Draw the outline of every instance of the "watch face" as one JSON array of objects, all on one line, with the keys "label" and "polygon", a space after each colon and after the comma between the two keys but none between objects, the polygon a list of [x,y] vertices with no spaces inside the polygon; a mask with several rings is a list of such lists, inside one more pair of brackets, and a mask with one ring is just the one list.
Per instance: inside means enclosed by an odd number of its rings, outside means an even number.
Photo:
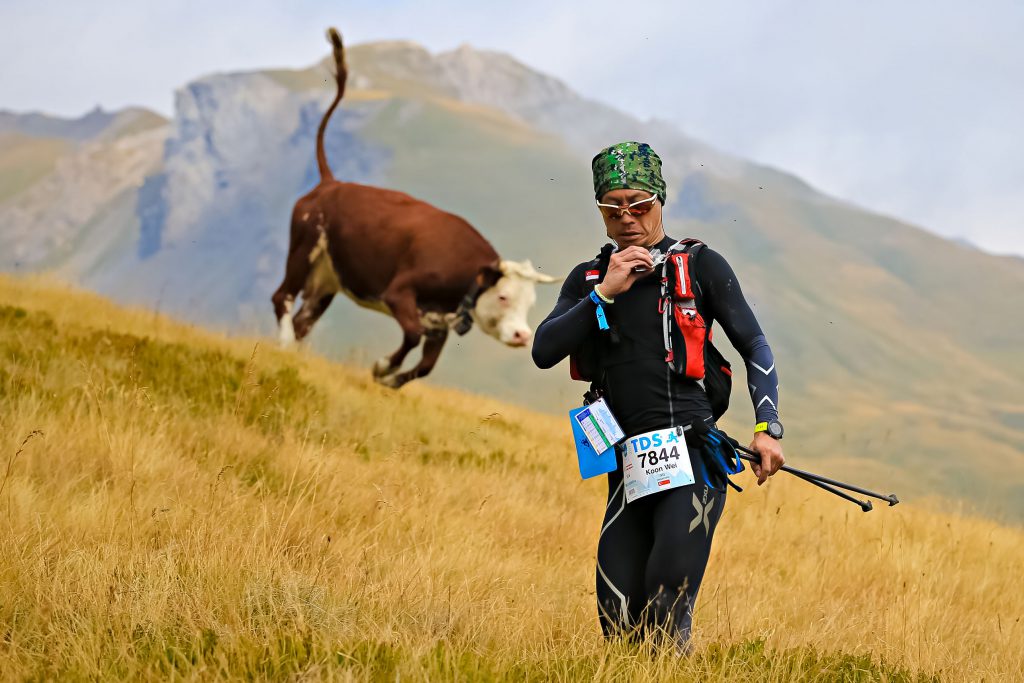
[{"label": "watch face", "polygon": [[776,439],[780,439],[783,434],[783,427],[781,423],[777,421],[773,421],[768,423],[767,428],[769,435]]}]

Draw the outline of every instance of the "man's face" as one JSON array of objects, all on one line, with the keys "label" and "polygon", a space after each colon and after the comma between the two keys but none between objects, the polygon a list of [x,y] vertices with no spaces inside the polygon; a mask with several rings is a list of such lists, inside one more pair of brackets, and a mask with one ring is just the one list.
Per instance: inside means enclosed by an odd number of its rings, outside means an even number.
[{"label": "man's face", "polygon": [[[652,246],[660,241],[664,236],[662,221],[662,207],[659,199],[654,199],[649,211],[637,217],[624,211],[614,212],[617,217],[610,217],[603,211],[602,216],[605,223],[608,237],[615,241],[620,249],[635,245],[646,247]],[[624,207],[635,202],[651,198],[652,194],[643,190],[625,189],[617,189],[606,193],[598,200],[602,204],[609,204]]]}]

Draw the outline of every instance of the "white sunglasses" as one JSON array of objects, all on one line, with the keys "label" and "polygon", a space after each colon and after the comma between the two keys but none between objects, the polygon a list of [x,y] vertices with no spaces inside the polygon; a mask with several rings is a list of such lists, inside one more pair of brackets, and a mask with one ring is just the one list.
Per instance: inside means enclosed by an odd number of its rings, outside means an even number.
[{"label": "white sunglasses", "polygon": [[621,218],[625,212],[633,216],[639,216],[648,212],[653,208],[657,195],[631,203],[625,206],[606,204],[597,202],[597,205],[602,214],[608,218]]}]

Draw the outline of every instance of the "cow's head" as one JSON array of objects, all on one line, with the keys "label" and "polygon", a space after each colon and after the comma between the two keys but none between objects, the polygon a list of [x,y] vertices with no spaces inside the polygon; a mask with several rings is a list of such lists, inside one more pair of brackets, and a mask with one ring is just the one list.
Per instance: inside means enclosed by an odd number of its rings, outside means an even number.
[{"label": "cow's head", "polygon": [[502,260],[496,264],[484,267],[478,277],[477,282],[480,292],[472,311],[472,317],[483,332],[507,345],[517,347],[526,346],[533,333],[527,321],[527,313],[536,301],[535,284],[556,282],[555,278],[537,272],[529,261],[521,262]]}]

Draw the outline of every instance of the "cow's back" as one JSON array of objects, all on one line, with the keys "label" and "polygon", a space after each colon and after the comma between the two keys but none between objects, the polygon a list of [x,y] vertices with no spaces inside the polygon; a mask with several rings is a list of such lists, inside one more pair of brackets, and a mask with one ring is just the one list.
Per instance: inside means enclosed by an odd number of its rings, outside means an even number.
[{"label": "cow's back", "polygon": [[420,303],[426,308],[450,311],[455,309],[483,266],[498,262],[498,255],[485,238],[463,219],[401,192],[351,183],[334,182],[320,186],[300,201],[300,205],[322,211],[330,256],[344,289],[356,299],[376,300],[396,282],[413,287]]}]

